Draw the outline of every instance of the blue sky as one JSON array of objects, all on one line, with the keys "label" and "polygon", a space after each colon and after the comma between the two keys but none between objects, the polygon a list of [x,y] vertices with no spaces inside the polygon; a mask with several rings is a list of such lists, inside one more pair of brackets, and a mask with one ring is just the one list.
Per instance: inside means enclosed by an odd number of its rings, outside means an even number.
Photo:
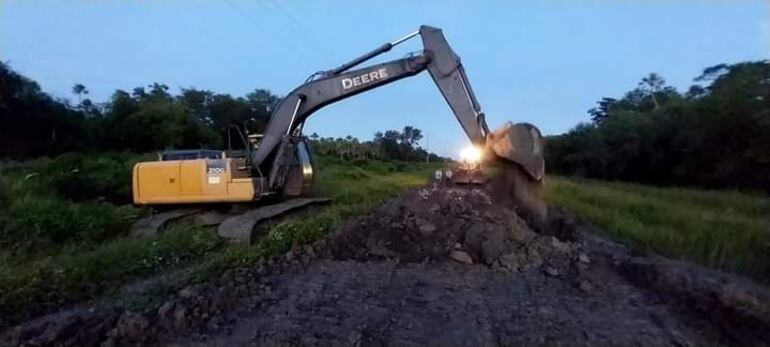
[{"label": "blue sky", "polygon": [[[73,83],[85,83],[95,101],[106,101],[116,88],[127,89],[155,82],[167,83],[175,93],[182,87],[198,87],[242,96],[254,88],[266,88],[280,95],[292,90],[313,72],[333,67],[426,24],[441,27],[455,51],[460,55],[492,129],[508,120],[533,122],[546,134],[562,133],[587,118],[586,112],[601,96],[618,96],[630,89],[648,72],[657,72],[678,89],[686,89],[705,66],[766,58],[770,52],[770,7],[766,1],[662,1],[470,1],[305,1],[251,0],[66,1],[0,0],[0,59],[41,84],[44,90],[58,97],[69,97]],[[334,104],[316,113],[306,125],[306,132],[336,137],[349,134],[367,140],[376,131],[412,125],[424,130],[429,138],[421,142],[440,154],[454,156],[469,142],[426,73]],[[376,61],[395,59],[421,48],[416,39]]]}]

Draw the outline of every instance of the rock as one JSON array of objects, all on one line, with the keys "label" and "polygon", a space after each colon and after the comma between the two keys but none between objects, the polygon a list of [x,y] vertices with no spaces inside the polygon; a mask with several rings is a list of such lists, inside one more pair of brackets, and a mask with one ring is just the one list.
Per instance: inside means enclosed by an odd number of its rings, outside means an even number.
[{"label": "rock", "polygon": [[189,286],[182,289],[178,292],[178,295],[183,298],[188,298],[188,299],[193,297],[197,294],[194,286]]},{"label": "rock", "polygon": [[517,227],[516,227],[509,229],[509,235],[510,239],[522,244],[528,243],[531,239],[531,237],[521,229]]},{"label": "rock", "polygon": [[550,276],[554,277],[558,277],[560,275],[560,271],[550,266],[546,266],[544,269],[544,273],[545,273]]},{"label": "rock", "polygon": [[497,228],[493,229],[495,230],[490,230],[488,237],[489,238],[482,243],[482,255],[484,260],[486,264],[490,265],[495,262],[503,251],[505,250],[506,244],[504,240],[504,230]]},{"label": "rock", "polygon": [[749,310],[756,310],[756,308],[761,307],[759,299],[744,288],[742,288],[734,283],[728,283],[721,286],[717,292],[719,293],[719,300],[722,305],[726,307],[734,307],[744,311]]},{"label": "rock", "polygon": [[147,337],[148,333],[147,331],[150,324],[147,318],[137,313],[129,312],[125,312],[120,318],[116,326],[117,331],[120,336],[131,341],[142,341]]},{"label": "rock", "polygon": [[421,234],[424,236],[430,236],[433,232],[437,230],[437,228],[432,224],[426,221],[422,223],[418,222],[418,226]]},{"label": "rock", "polygon": [[483,243],[487,238],[487,230],[484,225],[474,224],[465,234],[465,243],[471,251],[477,254],[481,254],[483,251]]},{"label": "rock", "polygon": [[519,265],[519,260],[518,256],[514,253],[507,253],[499,257],[499,261],[502,266],[509,271],[518,272],[520,264]]},{"label": "rock", "polygon": [[586,254],[582,253],[580,253],[578,257],[578,261],[581,263],[586,264],[590,264],[590,260],[588,256]]},{"label": "rock", "polygon": [[158,316],[160,317],[164,317],[173,309],[175,304],[172,302],[167,302],[162,305],[161,305],[157,311]]},{"label": "rock", "polygon": [[113,338],[109,338],[101,343],[100,342],[100,347],[112,347],[117,346],[116,342]]},{"label": "rock", "polygon": [[313,247],[311,246],[306,246],[305,249],[305,253],[307,256],[308,257],[312,259],[313,258],[316,256],[316,253]]},{"label": "rock", "polygon": [[454,260],[461,263],[468,264],[473,264],[473,261],[469,254],[463,251],[457,250],[453,250],[449,253],[449,257]]},{"label": "rock", "polygon": [[579,284],[579,289],[584,292],[587,293],[592,293],[594,290],[594,286],[589,282],[585,280],[581,280]]},{"label": "rock", "polygon": [[527,250],[526,262],[527,266],[525,267],[529,268],[533,267],[536,268],[541,266],[543,262],[543,258],[539,251],[533,247]]},{"label": "rock", "polygon": [[551,245],[554,249],[560,252],[565,253],[569,252],[570,250],[570,245],[564,242],[562,242],[555,237],[551,237],[550,239]]},{"label": "rock", "polygon": [[372,239],[368,239],[366,244],[366,248],[367,248],[370,254],[385,257],[396,257],[398,254],[387,248],[384,241]]},{"label": "rock", "polygon": [[187,325],[187,310],[184,308],[180,308],[175,311],[174,316],[174,328],[178,330],[184,329]]},{"label": "rock", "polygon": [[258,276],[263,276],[267,274],[267,270],[263,263],[264,263],[264,261],[260,261],[256,266],[256,272]]}]

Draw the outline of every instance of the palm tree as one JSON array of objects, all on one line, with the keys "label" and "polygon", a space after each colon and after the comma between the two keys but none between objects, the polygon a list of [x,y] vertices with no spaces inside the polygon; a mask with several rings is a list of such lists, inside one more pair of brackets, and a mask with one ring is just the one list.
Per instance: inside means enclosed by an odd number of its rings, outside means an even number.
[{"label": "palm tree", "polygon": [[77,95],[78,97],[78,105],[82,105],[82,96],[85,95],[89,94],[89,92],[85,86],[83,84],[77,83],[72,88],[72,93]]}]

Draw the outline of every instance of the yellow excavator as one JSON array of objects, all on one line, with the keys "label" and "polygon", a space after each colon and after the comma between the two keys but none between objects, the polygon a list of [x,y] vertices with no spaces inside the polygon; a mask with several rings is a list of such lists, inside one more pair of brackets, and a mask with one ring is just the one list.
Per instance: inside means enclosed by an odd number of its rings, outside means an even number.
[{"label": "yellow excavator", "polygon": [[[508,124],[496,131],[490,131],[459,57],[453,52],[440,29],[423,25],[418,30],[380,47],[336,68],[311,75],[308,80],[285,96],[271,116],[263,134],[250,137],[246,156],[241,158],[229,158],[221,152],[192,154],[185,157],[183,153],[168,153],[157,161],[137,163],[133,170],[133,203],[140,205],[165,205],[252,202],[269,195],[292,197],[303,195],[311,187],[316,169],[307,138],[302,133],[305,122],[314,112],[327,105],[427,70],[475,148],[486,162],[497,161],[507,169],[505,175],[512,175],[508,182],[514,182],[510,194],[526,210],[541,218],[545,218],[545,206],[539,195],[544,176],[544,165],[541,134],[536,127],[528,123]],[[424,49],[419,53],[400,59],[353,70],[357,66],[416,36],[421,36]]]}]

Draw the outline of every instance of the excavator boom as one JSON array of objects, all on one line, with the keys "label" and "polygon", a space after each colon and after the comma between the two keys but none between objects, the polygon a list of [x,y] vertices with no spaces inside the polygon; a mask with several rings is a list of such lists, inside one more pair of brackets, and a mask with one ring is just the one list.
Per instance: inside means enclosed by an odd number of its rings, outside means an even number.
[{"label": "excavator boom", "polygon": [[[508,124],[501,130],[490,132],[480,105],[473,91],[460,59],[450,47],[440,29],[422,25],[419,30],[380,47],[336,68],[315,74],[306,82],[289,93],[275,110],[256,149],[250,155],[251,166],[257,175],[267,171],[268,189],[278,190],[286,183],[285,174],[290,171],[292,138],[297,138],[308,117],[324,106],[427,70],[472,143],[487,153],[487,157],[498,158],[514,165],[527,176],[516,181],[525,181],[538,186],[542,184],[543,172],[542,138],[536,127],[526,123]],[[420,53],[400,59],[356,69],[352,69],[374,57],[389,51],[395,46],[417,35],[421,37],[424,49]],[[536,215],[544,215],[544,206],[539,206]]]},{"label": "excavator boom", "polygon": [[[488,130],[481,109],[471,88],[459,58],[450,48],[440,29],[421,25],[420,30],[394,42],[385,44],[339,67],[320,74],[320,78],[312,79],[289,93],[282,101],[267,124],[263,138],[252,156],[252,163],[265,167],[265,160],[273,153],[283,137],[289,135],[302,124],[313,113],[324,106],[369,90],[419,73],[427,69],[436,84],[468,136],[474,144],[483,146]],[[424,49],[422,53],[409,57],[350,71],[350,69],[384,52],[418,34],[422,37]]]}]

